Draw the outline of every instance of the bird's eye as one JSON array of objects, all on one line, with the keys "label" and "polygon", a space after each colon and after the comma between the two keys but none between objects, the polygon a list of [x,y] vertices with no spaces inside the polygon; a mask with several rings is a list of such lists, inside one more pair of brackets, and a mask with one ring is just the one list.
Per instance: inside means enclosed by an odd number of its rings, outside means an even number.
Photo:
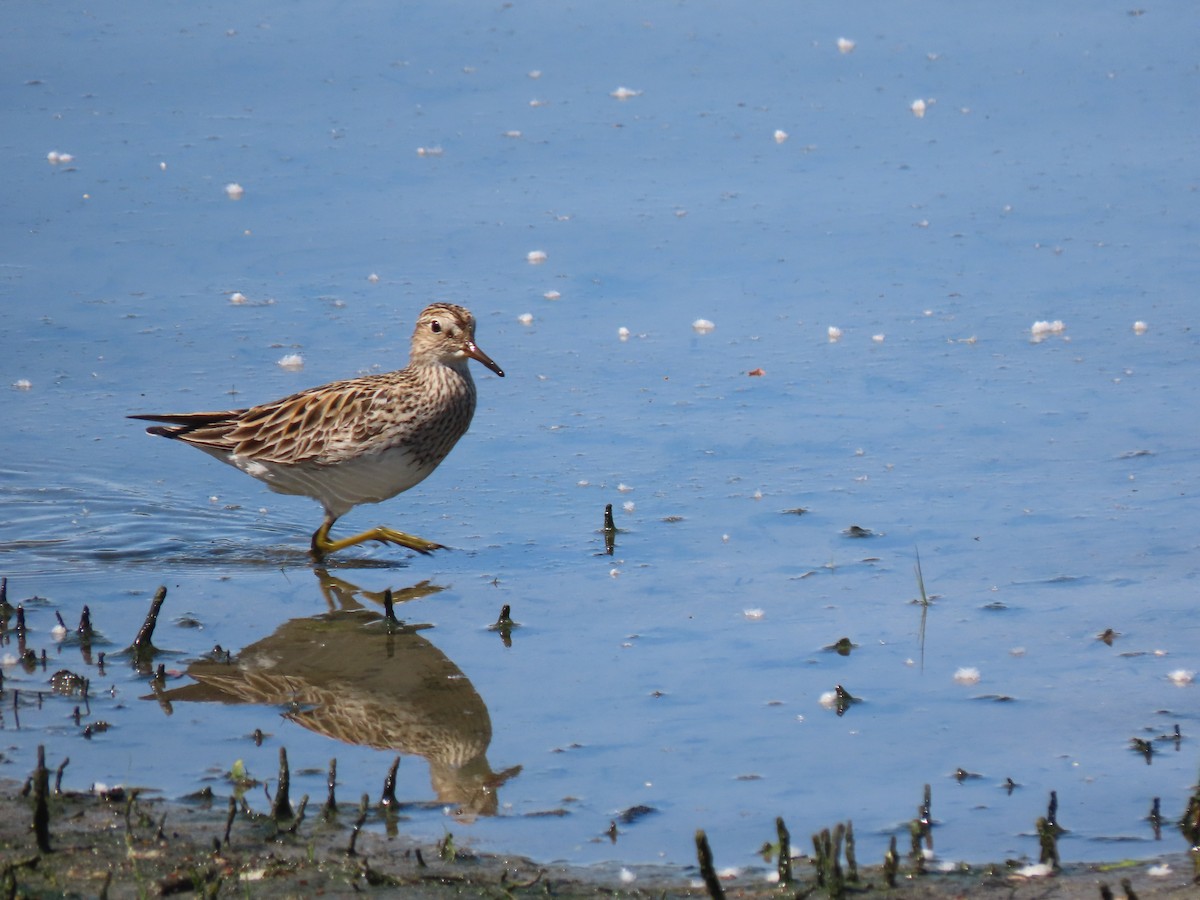
[{"label": "bird's eye", "polygon": [[431,329],[433,333],[437,334],[441,332],[442,327],[439,321],[435,320],[431,322]]}]

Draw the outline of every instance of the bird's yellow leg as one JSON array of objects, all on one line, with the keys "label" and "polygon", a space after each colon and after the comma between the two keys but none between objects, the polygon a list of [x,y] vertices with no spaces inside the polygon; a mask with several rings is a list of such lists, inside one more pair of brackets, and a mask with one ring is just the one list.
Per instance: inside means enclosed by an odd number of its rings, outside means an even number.
[{"label": "bird's yellow leg", "polygon": [[382,526],[379,526],[349,537],[334,540],[329,537],[329,532],[335,520],[328,517],[313,535],[311,545],[312,555],[319,560],[330,554],[352,546],[374,540],[384,543],[392,543],[427,555],[436,549],[444,549],[443,545],[412,535]]}]

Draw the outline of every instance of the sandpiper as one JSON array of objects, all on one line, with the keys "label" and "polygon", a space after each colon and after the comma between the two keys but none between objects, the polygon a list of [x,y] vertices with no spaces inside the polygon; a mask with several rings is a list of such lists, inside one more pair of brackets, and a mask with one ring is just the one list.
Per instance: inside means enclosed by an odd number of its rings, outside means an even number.
[{"label": "sandpiper", "polygon": [[448,303],[434,303],[420,313],[412,337],[409,365],[396,371],[334,382],[251,408],[218,412],[134,415],[129,418],[166,423],[146,429],[151,434],[184,441],[266,483],[275,492],[312,497],[324,506],[325,517],[310,541],[312,554],[318,560],[333,552],[371,540],[395,544],[426,554],[443,546],[382,525],[343,539],[331,539],[329,532],[336,520],[358,504],[381,502],[411,488],[431,474],[468,429],[476,406],[476,390],[467,362],[474,358],[502,378],[505,372],[475,344],[475,319],[466,308]]}]

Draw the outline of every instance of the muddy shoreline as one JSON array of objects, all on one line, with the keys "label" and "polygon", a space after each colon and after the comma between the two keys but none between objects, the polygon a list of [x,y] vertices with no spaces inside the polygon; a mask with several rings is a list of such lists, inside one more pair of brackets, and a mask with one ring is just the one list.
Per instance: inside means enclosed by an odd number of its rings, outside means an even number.
[{"label": "muddy shoreline", "polygon": [[[422,845],[404,838],[401,829],[355,831],[362,807],[343,804],[331,816],[313,805],[282,823],[236,803],[231,817],[228,797],[189,803],[170,802],[124,791],[103,795],[50,791],[47,853],[39,850],[32,823],[35,803],[28,785],[6,781],[0,784],[0,885],[4,896],[137,897],[182,894],[261,897],[342,896],[403,890],[406,896],[547,896],[709,897],[698,868],[656,869],[618,866],[572,867],[496,855],[476,855],[455,846],[452,837],[440,845]],[[1020,876],[1015,865],[1000,864],[918,875],[904,859],[894,888],[888,888],[880,866],[863,867],[858,881],[846,884],[847,897],[937,898],[991,896],[1010,898],[1098,898],[1105,884],[1115,897],[1161,898],[1197,896],[1189,857],[1179,852],[1159,859],[1170,871],[1152,876],[1149,862],[1066,865],[1056,874],[1042,877]],[[795,856],[792,883],[786,887],[768,881],[769,866],[721,878],[721,889],[729,897],[830,896],[829,888],[819,885],[811,858]]]}]

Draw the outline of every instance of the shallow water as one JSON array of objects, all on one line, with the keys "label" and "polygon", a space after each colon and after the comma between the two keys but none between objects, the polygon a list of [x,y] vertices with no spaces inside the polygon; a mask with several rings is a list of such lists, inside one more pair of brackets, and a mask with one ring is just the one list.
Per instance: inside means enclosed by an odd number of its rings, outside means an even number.
[{"label": "shallow water", "polygon": [[[948,4],[863,4],[851,12],[767,2],[736,12],[717,3],[366,7],[128,4],[108,11],[17,3],[3,28],[3,305],[0,567],[47,663],[26,671],[6,647],[5,759],[14,778],[32,768],[35,745],[70,761],[65,781],[143,784],[178,798],[218,779],[237,759],[268,780],[286,746],[296,793],[324,798],[327,761],[338,758],[339,798],[376,797],[397,753],[405,832],[551,860],[688,863],[694,828],[707,829],[721,865],[750,865],[781,814],[796,836],[853,818],[863,860],[902,836],[930,782],[939,855],[968,861],[1037,854],[1033,825],[1057,790],[1065,859],[1147,857],[1181,847],[1174,832],[1157,844],[1145,818],[1155,796],[1175,819],[1195,779],[1196,687],[1179,674],[1200,670],[1197,617],[1197,230],[1194,17],[1184,3],[1134,14],[1119,4],[1022,4],[992,18]],[[387,522],[458,548],[427,559],[367,546],[316,572],[304,554],[320,512],[184,448],[146,437],[124,414],[241,406],[350,374],[402,365],[415,312],[435,297],[465,303],[479,318],[479,342],[509,377],[476,372],[481,402],[471,432],[432,479],[400,498],[347,516],[346,529]],[[160,583],[169,591],[157,634],[170,701],[122,657]],[[213,645],[241,654],[242,702],[219,702],[199,688]],[[86,603],[102,635],[90,655],[51,634],[56,611],[73,627]],[[378,620],[380,592],[420,587],[397,614],[421,630],[388,636]],[[60,665],[92,678],[91,708],[47,692]],[[334,632],[362,655],[324,660],[311,636]],[[1129,741],[1169,734],[1179,724],[1183,744],[1161,741],[1149,766]],[[839,716],[819,701],[839,683],[862,701]],[[489,626],[505,603],[519,622],[508,647]],[[620,530],[610,557],[599,527],[611,502]],[[614,846],[608,824],[637,806],[655,810],[622,824]],[[1036,320],[1062,320],[1066,330],[1033,341]],[[859,645],[847,658],[822,649],[845,635]],[[917,555],[931,605],[918,604]],[[389,716],[410,723],[378,738]],[[275,363],[298,352],[299,372]]]}]

